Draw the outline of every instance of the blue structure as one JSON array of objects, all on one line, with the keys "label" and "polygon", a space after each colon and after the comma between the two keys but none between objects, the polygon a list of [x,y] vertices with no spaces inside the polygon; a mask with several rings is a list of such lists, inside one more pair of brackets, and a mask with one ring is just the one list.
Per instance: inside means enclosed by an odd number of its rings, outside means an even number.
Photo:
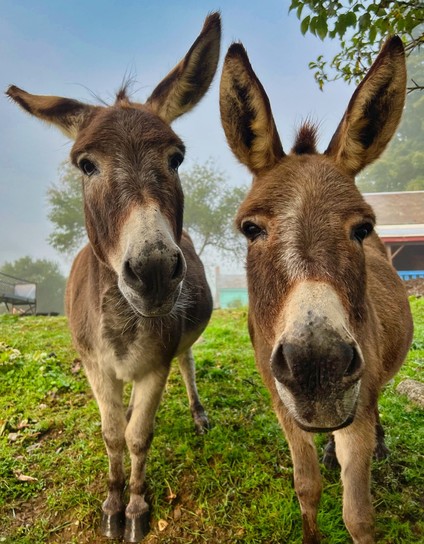
[{"label": "blue structure", "polygon": [[398,273],[400,277],[404,280],[409,280],[413,279],[424,278],[424,270],[408,270],[410,271],[404,270],[398,270]]}]

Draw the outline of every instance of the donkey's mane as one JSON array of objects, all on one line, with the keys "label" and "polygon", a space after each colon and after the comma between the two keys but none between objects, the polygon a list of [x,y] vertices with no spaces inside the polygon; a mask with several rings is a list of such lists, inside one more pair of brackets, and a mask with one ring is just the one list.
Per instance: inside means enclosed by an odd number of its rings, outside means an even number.
[{"label": "donkey's mane", "polygon": [[299,155],[306,154],[316,154],[317,152],[316,146],[317,138],[317,134],[318,126],[310,121],[307,121],[302,124],[297,132],[295,141],[294,145],[292,149],[292,153]]},{"label": "donkey's mane", "polygon": [[131,88],[135,85],[136,80],[135,76],[130,74],[126,74],[123,79],[120,87],[116,93],[115,98],[115,104],[119,104],[121,102],[131,102],[130,98],[133,93],[134,95],[134,90]]},{"label": "donkey's mane", "polygon": [[115,105],[121,102],[130,102],[130,97],[131,93],[130,89],[133,84],[132,80],[128,80],[124,82],[116,93]]}]

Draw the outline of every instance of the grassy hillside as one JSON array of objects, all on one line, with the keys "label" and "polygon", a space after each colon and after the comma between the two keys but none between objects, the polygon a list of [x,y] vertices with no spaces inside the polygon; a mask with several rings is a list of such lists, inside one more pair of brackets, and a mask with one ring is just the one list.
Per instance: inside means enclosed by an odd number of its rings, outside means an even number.
[{"label": "grassy hillside", "polygon": [[[301,543],[300,512],[292,486],[292,469],[288,448],[269,405],[269,398],[256,371],[247,331],[245,310],[216,311],[201,341],[195,347],[199,389],[213,426],[207,436],[194,435],[181,376],[174,365],[159,413],[147,470],[148,489],[152,506],[152,529],[145,544],[208,543]],[[0,321],[0,542],[28,544],[70,542],[81,544],[104,542],[96,533],[106,489],[107,459],[102,440],[98,411],[76,354],[71,347],[65,318],[1,316]],[[385,544],[424,542],[424,462],[423,412],[395,393],[395,386],[403,376],[423,380],[424,350],[424,299],[411,299],[416,325],[414,344],[405,365],[394,382],[388,385],[381,399],[381,413],[391,454],[390,459],[373,465],[373,494],[377,515],[378,542]],[[338,474],[323,469],[324,487],[319,518],[320,526],[328,544],[346,544],[349,540],[341,515],[341,487]],[[317,435],[317,443],[321,449],[326,437]]]}]

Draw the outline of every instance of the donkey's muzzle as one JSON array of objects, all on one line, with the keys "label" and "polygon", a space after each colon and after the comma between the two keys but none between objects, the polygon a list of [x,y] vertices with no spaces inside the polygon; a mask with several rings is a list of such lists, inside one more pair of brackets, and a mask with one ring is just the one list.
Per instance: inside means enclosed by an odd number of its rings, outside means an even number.
[{"label": "donkey's muzzle", "polygon": [[123,264],[121,288],[124,295],[133,307],[141,314],[150,317],[165,315],[172,311],[180,292],[180,287],[186,272],[186,263],[182,252],[178,246],[171,248],[158,244],[156,246],[144,249],[140,255],[128,257]]},{"label": "donkey's muzzle", "polygon": [[290,339],[283,336],[274,348],[271,358],[271,367],[281,399],[297,422],[303,429],[312,431],[335,430],[351,423],[355,414],[360,382],[363,370],[363,359],[356,345],[341,338],[337,332],[328,335],[328,329],[325,334],[314,334],[310,341],[298,342],[292,336]]}]

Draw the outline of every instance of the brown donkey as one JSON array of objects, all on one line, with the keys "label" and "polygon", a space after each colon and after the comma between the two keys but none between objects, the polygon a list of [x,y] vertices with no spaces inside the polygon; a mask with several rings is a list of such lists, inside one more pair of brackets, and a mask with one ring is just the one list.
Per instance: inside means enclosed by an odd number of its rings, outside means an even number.
[{"label": "brown donkey", "polygon": [[383,245],[374,231],[375,215],[355,186],[354,176],[382,153],[397,127],[404,103],[406,79],[404,52],[401,40],[395,37],[387,41],[373,66],[355,92],[340,124],[324,154],[316,152],[314,127],[306,124],[299,131],[292,151],[285,155],[278,135],[267,95],[252,69],[242,44],[231,45],[225,60],[221,84],[221,116],[227,139],[234,154],[254,175],[252,188],[238,211],[236,224],[248,241],[247,270],[249,297],[249,328],[258,367],[271,394],[275,411],[289,443],[294,466],[294,483],[303,518],[303,543],[310,544],[321,542],[317,524],[317,509],[321,491],[321,477],[312,432],[333,431],[344,489],[343,508],[344,520],[355,544],[370,544],[374,542],[373,510],[370,492],[370,465],[376,443],[377,403],[380,388],[400,369],[412,337],[412,322],[408,303],[402,283],[387,259]]},{"label": "brown donkey", "polygon": [[[75,141],[71,153],[72,162],[82,171],[85,218],[89,243],[75,259],[67,286],[66,305],[74,341],[82,357],[87,375],[100,409],[103,435],[109,459],[109,493],[103,505],[102,533],[114,539],[123,536],[127,542],[138,542],[148,530],[148,509],[144,483],[146,458],[153,435],[154,420],[174,355],[178,357],[197,431],[202,432],[209,424],[197,393],[191,347],[208,323],[212,309],[211,297],[202,265],[187,234],[182,230],[183,214],[183,195],[177,169],[184,158],[184,145],[169,125],[176,118],[193,108],[209,88],[217,67],[220,45],[220,16],[215,13],[208,16],[201,33],[185,57],[155,89],[145,104],[132,103],[123,88],[117,95],[116,103],[109,107],[87,105],[72,99],[47,96],[34,96],[12,85],[6,93],[28,112],[58,127]],[[128,506],[124,505],[125,476],[123,466],[125,443],[131,456]],[[126,419],[123,402],[123,384],[129,381],[134,383]]]}]

